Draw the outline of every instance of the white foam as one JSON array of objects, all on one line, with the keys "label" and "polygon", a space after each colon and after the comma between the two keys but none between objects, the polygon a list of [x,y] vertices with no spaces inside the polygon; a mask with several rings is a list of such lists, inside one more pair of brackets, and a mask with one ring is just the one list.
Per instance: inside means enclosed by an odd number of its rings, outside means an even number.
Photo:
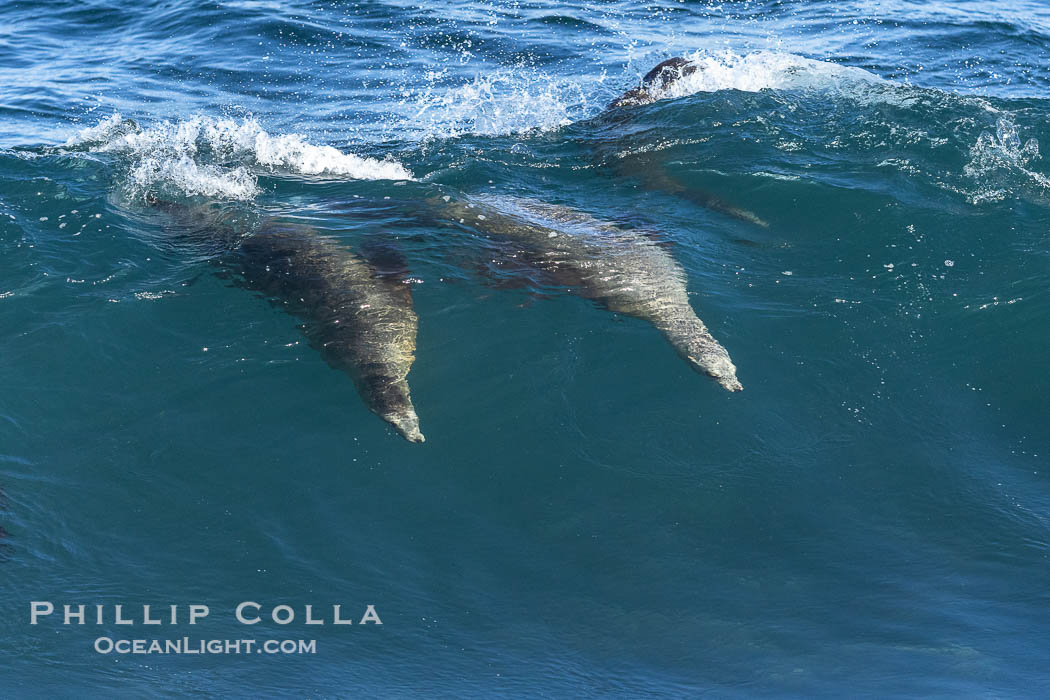
[{"label": "white foam", "polygon": [[697,52],[684,57],[698,66],[698,70],[672,83],[665,88],[652,91],[655,98],[662,99],[681,97],[701,92],[713,92],[723,90],[735,90],[754,92],[768,89],[781,90],[850,88],[859,85],[888,85],[892,83],[862,69],[811,59],[789,53],[770,51],[761,51],[745,54],[738,54],[730,50],[718,53]]},{"label": "white foam", "polygon": [[[418,138],[453,138],[466,135],[497,136],[548,132],[565,126],[576,120],[591,116],[606,103],[588,98],[607,77],[572,80],[553,76],[525,67],[508,67],[477,75],[469,82],[452,86],[445,86],[446,71],[428,74],[425,88],[417,91],[404,91],[401,102],[403,118],[398,130]],[[791,90],[841,90],[861,98],[867,86],[882,90],[904,87],[862,69],[811,59],[785,52],[764,51],[742,54],[727,50],[718,53],[698,52],[684,56],[702,69],[652,93],[655,99],[666,99],[730,89],[752,92],[768,89]],[[624,83],[624,91],[632,86]]]},{"label": "white foam", "polygon": [[115,113],[100,121],[97,125],[80,129],[77,133],[69,138],[66,142],[66,147],[87,146],[103,143],[117,137],[125,125],[134,126],[122,119],[120,113]]},{"label": "white foam", "polygon": [[298,134],[271,135],[253,118],[236,119],[199,116],[175,122],[165,121],[144,129],[115,113],[94,126],[83,129],[67,141],[66,147],[86,148],[90,151],[117,153],[130,158],[128,186],[136,192],[144,192],[158,185],[173,187],[185,194],[238,199],[250,199],[259,193],[257,178],[259,171],[370,180],[411,180],[413,175],[399,163],[344,153],[333,147],[311,144]]},{"label": "white foam", "polygon": [[147,157],[140,160],[129,171],[127,184],[130,191],[137,193],[146,192],[159,183],[173,185],[185,195],[199,195],[214,198],[249,200],[260,194],[255,175],[243,167],[224,169],[211,165],[200,165],[189,156],[185,155],[177,158],[163,157]]}]

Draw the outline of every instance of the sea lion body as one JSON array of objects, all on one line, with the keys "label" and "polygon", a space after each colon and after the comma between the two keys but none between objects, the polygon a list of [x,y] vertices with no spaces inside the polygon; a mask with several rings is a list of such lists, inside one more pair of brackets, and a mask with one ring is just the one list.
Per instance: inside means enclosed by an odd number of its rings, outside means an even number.
[{"label": "sea lion body", "polygon": [[348,373],[369,408],[393,426],[403,437],[413,442],[424,442],[406,379],[414,359],[418,322],[408,284],[394,276],[380,274],[370,262],[310,226],[272,217],[242,232],[234,224],[245,220],[243,211],[238,217],[211,206],[190,206],[151,198],[150,204],[171,216],[173,237],[197,251],[205,251],[225,276],[269,299],[272,303],[304,321],[303,332],[331,366]]},{"label": "sea lion body", "polygon": [[733,363],[724,347],[715,340],[689,304],[684,272],[666,249],[645,234],[621,229],[574,210],[522,198],[485,196],[447,202],[444,208],[446,215],[488,235],[511,241],[523,252],[532,265],[582,296],[592,299],[613,311],[648,321],[659,329],[676,350],[695,370],[711,376],[730,392],[742,389]]},{"label": "sea lion body", "polygon": [[381,276],[365,260],[308,226],[272,220],[265,222],[255,234],[245,238],[231,258],[235,270],[247,287],[259,292],[305,322],[304,333],[331,366],[349,374],[369,408],[393,426],[403,436],[411,442],[424,442],[406,378],[414,360],[418,322],[407,283]]}]

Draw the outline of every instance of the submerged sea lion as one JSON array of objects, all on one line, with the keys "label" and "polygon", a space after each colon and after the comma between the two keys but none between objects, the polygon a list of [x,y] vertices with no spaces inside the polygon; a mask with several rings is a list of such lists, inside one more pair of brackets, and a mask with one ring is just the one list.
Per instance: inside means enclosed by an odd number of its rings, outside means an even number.
[{"label": "submerged sea lion", "polygon": [[651,154],[641,154],[624,160],[620,165],[620,169],[628,174],[641,179],[648,188],[670,193],[710,210],[765,228],[769,228],[769,223],[756,214],[746,209],[741,208],[706,190],[686,185],[673,175]]},{"label": "submerged sea lion", "polygon": [[645,235],[620,229],[575,210],[530,200],[511,197],[486,196],[445,202],[442,208],[445,215],[489,235],[513,242],[531,264],[582,296],[595,300],[610,310],[645,320],[653,324],[694,369],[712,377],[730,392],[743,389],[736,376],[736,368],[726,350],[710,333],[689,304],[684,272],[666,249]]},{"label": "submerged sea lion", "polygon": [[403,281],[379,275],[371,265],[336,242],[303,225],[270,220],[254,235],[247,237],[235,253],[236,269],[248,287],[261,292],[277,304],[305,321],[304,333],[332,367],[345,371],[354,381],[360,394],[370,409],[389,423],[406,439],[413,442],[424,442],[406,378],[414,360],[418,323],[409,288]]},{"label": "submerged sea lion", "polygon": [[[254,232],[242,237],[216,262],[247,288],[260,292],[275,304],[305,321],[303,332],[331,366],[349,374],[369,408],[393,426],[407,441],[424,442],[406,378],[414,359],[418,322],[409,287],[401,280],[382,275],[364,259],[309,226],[278,219],[264,221]],[[217,241],[231,241],[229,227],[212,221],[203,231],[198,226],[207,219],[187,208],[163,202],[162,207],[195,226],[194,239],[212,235]]]},{"label": "submerged sea lion", "polygon": [[[638,177],[647,187],[672,193],[692,201],[701,206],[765,228],[769,226],[766,221],[754,213],[730,203],[715,194],[683,184],[670,174],[660,164],[655,162],[651,154],[645,154],[622,160],[618,163],[619,169],[629,175]],[[661,62],[643,77],[640,86],[627,91],[608,105],[607,110],[623,107],[649,104],[668,97],[668,91],[675,83],[703,69],[696,62],[684,58],[676,57]]]}]

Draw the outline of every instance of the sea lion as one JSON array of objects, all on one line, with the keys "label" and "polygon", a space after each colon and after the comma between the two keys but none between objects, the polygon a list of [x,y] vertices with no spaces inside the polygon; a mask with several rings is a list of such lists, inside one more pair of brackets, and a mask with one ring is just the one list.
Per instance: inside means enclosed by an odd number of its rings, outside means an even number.
[{"label": "sea lion", "polygon": [[[640,179],[647,188],[665,191],[689,200],[701,206],[767,229],[769,224],[755,213],[739,207],[710,192],[685,185],[672,175],[649,154],[640,154],[627,158],[618,158],[616,163],[617,169],[626,174]],[[680,57],[675,57],[659,63],[643,77],[640,86],[629,90],[609,104],[605,110],[612,110],[616,108],[649,104],[670,96],[668,92],[674,84],[702,69],[695,61]]]},{"label": "sea lion", "polygon": [[619,169],[626,174],[641,179],[647,188],[658,190],[672,194],[692,202],[702,207],[763,228],[769,228],[769,223],[753,212],[739,207],[708,191],[684,184],[674,176],[651,154],[643,154],[624,159],[619,165]]},{"label": "sea lion", "polygon": [[712,377],[728,391],[742,390],[735,367],[727,351],[710,333],[689,304],[684,272],[663,245],[638,232],[621,229],[572,209],[509,196],[477,196],[464,199],[448,199],[443,205],[444,215],[487,235],[514,242],[531,265],[581,296],[592,299],[613,311],[648,321],[662,333],[681,356],[696,370]]},{"label": "sea lion", "polygon": [[[271,217],[263,221],[255,230],[237,238],[227,253],[213,261],[228,275],[232,276],[240,285],[263,294],[276,305],[305,321],[302,331],[330,365],[349,374],[368,408],[392,425],[407,441],[424,442],[406,378],[414,360],[418,322],[409,287],[404,281],[379,274],[371,264],[336,241],[303,224]],[[236,239],[225,224],[211,220],[198,210],[162,202],[161,207],[194,226],[192,240],[207,236],[222,243]]]},{"label": "sea lion", "polygon": [[651,70],[643,77],[640,85],[626,92],[608,105],[606,109],[652,103],[661,98],[660,91],[664,91],[676,82],[696,72],[699,68],[696,63],[682,57],[676,57],[661,62]]},{"label": "sea lion", "polygon": [[409,287],[404,281],[380,276],[373,267],[335,241],[304,225],[269,219],[256,234],[245,239],[235,254],[235,268],[247,287],[259,291],[281,307],[305,321],[304,333],[332,367],[348,373],[368,407],[411,442],[424,442],[406,378],[414,360],[418,323]]}]

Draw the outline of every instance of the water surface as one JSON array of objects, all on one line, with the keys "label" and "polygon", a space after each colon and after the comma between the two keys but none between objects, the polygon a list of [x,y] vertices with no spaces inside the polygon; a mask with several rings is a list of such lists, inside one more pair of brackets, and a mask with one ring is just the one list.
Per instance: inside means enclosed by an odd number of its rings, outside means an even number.
[{"label": "water surface", "polygon": [[[1047,686],[1048,418],[1050,182],[1039,148],[1050,144],[1050,12],[1037,2],[449,3],[90,2],[4,2],[0,12],[0,473],[3,561],[0,565],[0,689],[13,698],[120,692],[137,698],[199,692],[216,695],[661,696],[1030,695]],[[151,197],[217,207],[242,220],[278,215],[304,221],[356,252],[381,242],[404,255],[420,322],[417,360],[409,378],[427,443],[411,445],[366,409],[349,379],[328,367],[287,314],[220,274],[213,251],[182,242],[148,204]],[[746,390],[732,395],[690,370],[652,328],[506,267],[481,234],[427,214],[427,202],[443,194],[523,197],[560,205],[658,238],[684,269],[694,308],[732,355]],[[96,655],[94,638],[131,634],[115,626],[28,625],[29,600],[129,606],[204,603],[214,610],[196,637],[316,638],[315,656]],[[378,609],[383,627],[238,626],[229,612],[240,601]],[[661,59],[689,54],[706,69],[665,100],[608,114],[602,109]],[[712,195],[768,223],[764,227],[703,205]]]}]

